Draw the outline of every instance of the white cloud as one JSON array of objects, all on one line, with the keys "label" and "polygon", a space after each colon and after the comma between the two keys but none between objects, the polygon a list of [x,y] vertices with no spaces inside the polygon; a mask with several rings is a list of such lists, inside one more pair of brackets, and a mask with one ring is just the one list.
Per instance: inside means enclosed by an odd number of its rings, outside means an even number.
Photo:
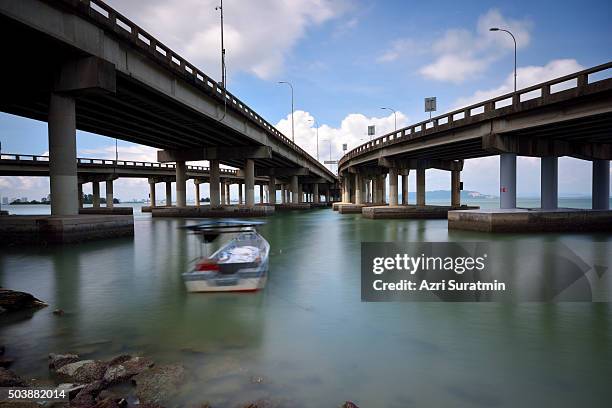
[{"label": "white cloud", "polygon": [[[579,71],[585,68],[574,59],[560,59],[558,60],[553,60],[543,66],[530,66],[522,67],[517,69],[517,88],[520,89]],[[514,76],[511,72],[502,84],[497,87],[485,90],[479,90],[468,96],[457,99],[452,110],[490,99],[513,91],[514,83]]]},{"label": "white cloud", "polygon": [[[309,29],[339,16],[346,10],[347,4],[343,1],[321,0],[294,0],[290,1],[270,0],[256,1],[225,1],[224,6],[224,37],[228,75],[239,71],[248,72],[265,79],[281,73],[288,54],[299,40],[304,37]],[[154,0],[145,2],[134,0],[109,0],[110,4],[171,48],[186,58],[214,78],[220,79],[220,35],[219,12],[214,9],[220,3],[215,0]]]},{"label": "white cloud", "polygon": [[398,39],[392,42],[391,47],[379,56],[377,59],[378,62],[391,62],[396,60],[400,58],[404,55],[408,55],[413,56],[416,54],[420,54],[424,51],[423,47],[414,40],[410,38],[404,38],[402,39]]}]

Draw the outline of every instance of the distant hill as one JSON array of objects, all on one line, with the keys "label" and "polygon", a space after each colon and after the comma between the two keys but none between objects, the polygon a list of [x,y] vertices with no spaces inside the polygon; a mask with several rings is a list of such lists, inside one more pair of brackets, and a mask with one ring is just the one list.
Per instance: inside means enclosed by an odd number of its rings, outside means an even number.
[{"label": "distant hill", "polygon": [[[471,191],[465,190],[461,192],[461,200],[468,199],[474,200],[483,199],[493,199],[497,198],[496,196],[483,194],[476,191]],[[446,199],[450,200],[451,196],[451,190],[435,190],[433,191],[426,191],[426,199]],[[409,192],[408,196],[410,200],[411,199],[416,199],[416,192]]]}]

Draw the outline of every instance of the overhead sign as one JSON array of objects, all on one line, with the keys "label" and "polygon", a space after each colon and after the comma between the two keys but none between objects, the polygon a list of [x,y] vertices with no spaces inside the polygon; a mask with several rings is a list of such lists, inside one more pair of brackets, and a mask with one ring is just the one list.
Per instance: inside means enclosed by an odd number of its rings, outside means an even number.
[{"label": "overhead sign", "polygon": [[368,136],[372,136],[375,135],[375,125],[369,125],[368,128]]},{"label": "overhead sign", "polygon": [[343,151],[346,151],[348,147],[346,143],[345,143],[342,145]]},{"label": "overhead sign", "polygon": [[325,159],[324,164],[338,164],[338,161],[336,160],[326,160]]},{"label": "overhead sign", "polygon": [[426,98],[425,99],[425,112],[434,112],[437,110],[436,103],[436,97],[428,97]]}]

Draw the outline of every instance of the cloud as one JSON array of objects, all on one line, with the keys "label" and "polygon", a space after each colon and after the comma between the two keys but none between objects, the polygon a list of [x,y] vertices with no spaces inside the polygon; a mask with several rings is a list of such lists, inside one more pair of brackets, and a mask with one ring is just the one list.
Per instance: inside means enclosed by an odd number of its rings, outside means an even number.
[{"label": "cloud", "polygon": [[395,61],[403,57],[413,59],[415,55],[428,54],[433,61],[417,70],[420,75],[428,79],[445,82],[460,83],[477,77],[488,69],[493,62],[512,52],[514,45],[510,37],[503,33],[491,33],[488,28],[495,27],[507,29],[515,34],[517,41],[517,48],[522,48],[528,45],[530,41],[530,32],[532,24],[527,20],[518,20],[506,18],[497,9],[492,9],[479,17],[475,29],[455,28],[447,30],[440,36],[431,40],[423,39],[417,40],[410,38],[397,39],[392,43],[390,48],[377,57],[379,62],[390,62]]},{"label": "cloud", "polygon": [[[288,55],[299,40],[305,36],[308,30],[342,15],[349,5],[343,1],[321,0],[294,0],[290,1],[270,0],[231,2],[224,2],[224,37],[228,74],[239,72],[247,72],[264,79],[268,79],[282,72],[283,66]],[[145,2],[134,0],[109,0],[110,4],[171,48],[186,58],[214,78],[220,79],[220,35],[219,12],[214,9],[220,2],[213,0],[153,0]]]},{"label": "cloud", "polygon": [[[517,69],[517,88],[519,89],[527,87],[579,71],[585,68],[574,59],[559,59],[548,62],[545,66],[530,66],[522,67]],[[478,90],[471,95],[457,99],[452,110],[490,99],[513,91],[514,83],[514,74],[510,73],[501,85],[497,87],[485,90]]]}]

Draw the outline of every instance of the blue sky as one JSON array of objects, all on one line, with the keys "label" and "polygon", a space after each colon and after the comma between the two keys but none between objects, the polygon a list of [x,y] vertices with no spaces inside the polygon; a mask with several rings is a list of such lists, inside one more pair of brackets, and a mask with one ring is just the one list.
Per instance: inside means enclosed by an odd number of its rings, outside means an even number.
[{"label": "blue sky", "polygon": [[[517,36],[518,46],[519,86],[525,86],[612,60],[612,6],[610,2],[464,1],[413,2],[397,1],[262,0],[255,2],[224,0],[229,89],[289,136],[290,99],[288,87],[276,84],[280,79],[292,82],[295,89],[296,140],[315,156],[316,149],[314,119],[319,125],[321,160],[328,158],[331,138],[332,157],[339,157],[342,143],[353,147],[364,141],[367,124],[377,124],[378,135],[393,129],[393,116],[379,106],[396,108],[400,127],[424,119],[423,97],[437,96],[439,113],[510,91],[513,60],[511,39],[503,33],[488,33],[488,26],[497,25],[511,29]],[[215,1],[201,0],[112,0],[110,4],[215,78],[219,79],[219,27]],[[46,124],[0,113],[0,136],[3,152],[39,154],[47,151]],[[467,161],[463,177],[466,189],[497,194],[497,157]],[[590,163],[563,158],[560,162],[560,193],[590,193]],[[48,192],[48,179],[31,180],[12,177],[0,179],[0,195],[38,197]],[[81,156],[114,157],[114,141],[104,137],[79,132],[78,149]],[[519,194],[533,196],[539,192],[539,159],[526,159],[519,161]],[[115,190],[119,198],[145,197],[148,189],[145,179],[118,181]],[[120,158],[154,160],[155,149],[120,142]],[[428,189],[448,189],[448,174],[431,170],[428,174]]]}]

